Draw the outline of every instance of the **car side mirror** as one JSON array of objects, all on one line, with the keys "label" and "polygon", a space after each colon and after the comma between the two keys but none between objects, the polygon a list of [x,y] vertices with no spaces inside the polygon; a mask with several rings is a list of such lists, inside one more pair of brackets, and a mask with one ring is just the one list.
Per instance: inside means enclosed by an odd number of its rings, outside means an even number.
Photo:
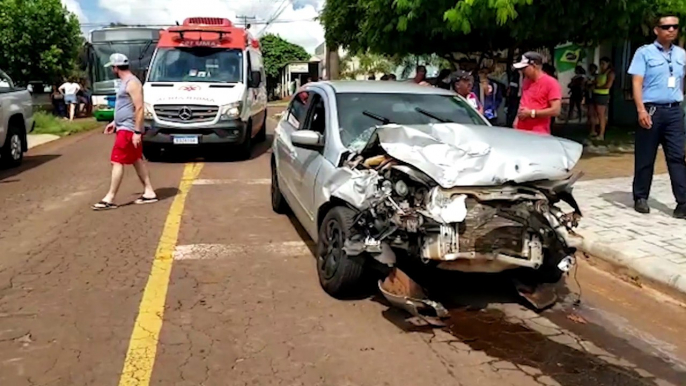
[{"label": "car side mirror", "polygon": [[259,71],[252,71],[251,74],[251,78],[249,86],[251,88],[257,88],[260,86],[261,82],[261,72]]},{"label": "car side mirror", "polygon": [[309,130],[302,130],[291,133],[291,141],[294,146],[310,150],[318,151],[322,149],[324,146],[323,136],[319,133]]}]

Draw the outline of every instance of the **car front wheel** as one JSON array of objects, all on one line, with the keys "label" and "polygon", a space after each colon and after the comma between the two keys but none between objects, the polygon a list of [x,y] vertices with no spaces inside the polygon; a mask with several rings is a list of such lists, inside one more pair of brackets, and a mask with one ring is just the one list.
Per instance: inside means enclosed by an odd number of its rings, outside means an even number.
[{"label": "car front wheel", "polygon": [[288,211],[288,205],[284,198],[279,186],[276,165],[274,161],[272,161],[271,170],[271,200],[273,211],[278,214],[286,214]]},{"label": "car front wheel", "polygon": [[15,167],[21,165],[23,158],[23,147],[22,130],[16,125],[10,125],[7,134],[6,141],[2,148],[0,148],[0,163],[6,167]]},{"label": "car front wheel", "polygon": [[343,248],[345,241],[350,235],[350,230],[355,218],[355,212],[348,208],[340,206],[330,210],[320,225],[318,242],[317,259],[317,269],[320,283],[323,289],[332,297],[342,299],[360,295],[366,291],[371,276],[366,274],[363,264],[348,257]]}]

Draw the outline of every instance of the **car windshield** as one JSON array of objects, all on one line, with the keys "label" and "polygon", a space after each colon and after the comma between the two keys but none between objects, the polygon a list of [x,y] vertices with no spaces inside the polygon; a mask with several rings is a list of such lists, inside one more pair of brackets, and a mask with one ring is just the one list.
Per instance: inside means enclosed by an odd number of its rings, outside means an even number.
[{"label": "car windshield", "polygon": [[158,50],[151,66],[148,81],[155,82],[188,82],[237,83],[242,81],[242,66],[243,60],[242,51],[211,48],[162,48]]},{"label": "car windshield", "polygon": [[338,93],[337,97],[338,117],[340,124],[341,140],[346,147],[371,127],[382,124],[379,119],[369,116],[370,114],[387,119],[391,122],[403,125],[410,125],[436,123],[443,121],[447,121],[464,124],[487,125],[483,118],[466,102],[456,96],[435,94],[404,94],[382,93]]}]

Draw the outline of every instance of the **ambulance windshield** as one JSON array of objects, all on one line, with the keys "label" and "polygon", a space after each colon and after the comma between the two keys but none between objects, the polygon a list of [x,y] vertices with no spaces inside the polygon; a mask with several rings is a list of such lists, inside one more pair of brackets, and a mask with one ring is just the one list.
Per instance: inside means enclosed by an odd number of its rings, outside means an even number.
[{"label": "ambulance windshield", "polygon": [[241,50],[235,49],[223,49],[200,47],[192,48],[160,48],[154,58],[150,70],[148,81],[153,82],[200,82],[223,83],[238,83],[243,81],[242,74],[243,55]]}]

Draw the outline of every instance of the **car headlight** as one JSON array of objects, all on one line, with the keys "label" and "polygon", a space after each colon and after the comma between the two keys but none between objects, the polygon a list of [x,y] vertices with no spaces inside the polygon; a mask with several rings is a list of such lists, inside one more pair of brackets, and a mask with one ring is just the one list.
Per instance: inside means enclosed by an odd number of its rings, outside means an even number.
[{"label": "car headlight", "polygon": [[236,102],[228,105],[222,106],[220,115],[222,120],[223,119],[235,119],[239,117],[241,113],[241,102]]},{"label": "car headlight", "polygon": [[144,119],[149,120],[150,120],[154,119],[154,115],[153,111],[154,111],[153,107],[151,104],[145,103],[144,114]]}]

